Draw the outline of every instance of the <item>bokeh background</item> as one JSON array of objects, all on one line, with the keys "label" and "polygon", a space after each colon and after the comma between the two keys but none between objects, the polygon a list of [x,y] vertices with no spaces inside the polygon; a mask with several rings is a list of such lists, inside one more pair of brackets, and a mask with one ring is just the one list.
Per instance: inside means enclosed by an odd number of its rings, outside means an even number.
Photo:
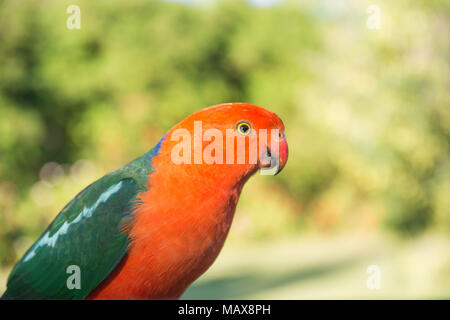
[{"label": "bokeh background", "polygon": [[[442,0],[354,1],[346,0],[292,1],[284,0],[174,1],[0,0],[0,292],[4,290],[10,269],[68,201],[89,183],[149,150],[172,125],[198,109],[218,103],[242,101],[267,107],[284,119],[291,155],[283,173],[275,177],[257,175],[245,186],[229,237],[216,263],[185,293],[184,298],[253,298],[276,299],[341,298],[450,298],[450,80],[450,2]],[[81,30],[66,28],[67,6],[74,4],[81,8]],[[367,285],[370,265],[378,266],[381,273],[381,288],[372,291]],[[380,29],[368,28],[368,5],[378,5],[381,22]]]}]

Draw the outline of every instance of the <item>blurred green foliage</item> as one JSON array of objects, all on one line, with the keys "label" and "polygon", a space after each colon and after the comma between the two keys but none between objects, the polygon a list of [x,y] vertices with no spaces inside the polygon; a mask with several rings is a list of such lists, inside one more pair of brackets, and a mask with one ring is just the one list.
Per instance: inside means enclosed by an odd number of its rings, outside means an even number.
[{"label": "blurred green foliage", "polygon": [[[237,238],[256,239],[287,233],[350,230],[373,232],[385,227],[407,237],[420,234],[427,229],[447,233],[450,229],[450,163],[449,158],[450,124],[449,20],[450,4],[446,1],[378,1],[383,14],[380,30],[366,28],[368,1],[282,1],[275,6],[255,7],[244,1],[208,1],[198,4],[139,0],[117,1],[28,1],[4,0],[0,3],[0,265],[11,265],[44,229],[62,207],[82,188],[95,179],[142,154],[156,143],[166,130],[192,112],[209,105],[225,102],[242,101],[264,106],[278,114],[285,122],[290,150],[289,162],[282,174],[274,178],[258,177],[246,187],[234,227]],[[81,30],[66,29],[67,5],[76,4],[81,7]]]}]

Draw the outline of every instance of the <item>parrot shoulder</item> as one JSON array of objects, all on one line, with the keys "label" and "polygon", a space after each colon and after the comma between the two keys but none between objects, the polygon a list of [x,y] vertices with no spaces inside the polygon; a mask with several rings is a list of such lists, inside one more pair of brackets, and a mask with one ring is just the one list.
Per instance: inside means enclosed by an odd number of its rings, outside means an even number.
[{"label": "parrot shoulder", "polygon": [[131,221],[134,207],[138,201],[138,194],[146,189],[147,181],[152,170],[151,161],[156,152],[154,147],[150,152],[119,169],[108,174],[88,186],[66,205],[40,237],[29,249],[14,267],[8,279],[7,289],[2,298],[7,299],[83,299],[99,284],[104,280],[117,265],[126,253],[130,242],[127,231],[124,227],[126,223]]}]

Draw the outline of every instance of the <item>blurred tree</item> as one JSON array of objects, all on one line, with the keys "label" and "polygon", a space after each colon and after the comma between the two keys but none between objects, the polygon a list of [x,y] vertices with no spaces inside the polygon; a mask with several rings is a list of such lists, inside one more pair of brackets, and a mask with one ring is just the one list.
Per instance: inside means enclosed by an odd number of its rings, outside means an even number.
[{"label": "blurred tree", "polygon": [[[331,1],[279,1],[270,6],[255,6],[243,0],[187,4],[161,1],[75,1],[81,8],[81,30],[66,29],[66,9],[73,1],[23,1],[3,0],[0,4],[0,260],[3,265],[12,263],[62,207],[85,184],[141,154],[151,147],[169,127],[190,113],[205,106],[230,101],[243,101],[268,107],[285,119],[290,149],[290,160],[275,189],[266,181],[261,181],[266,191],[273,190],[272,205],[251,207],[244,197],[242,207],[258,210],[258,214],[247,214],[255,229],[242,235],[269,236],[282,230],[317,229],[336,230],[367,225],[376,230],[379,221],[401,234],[417,235],[429,227],[450,230],[449,175],[450,110],[449,105],[449,4],[445,1],[382,1],[382,28],[376,31],[365,28],[367,1],[348,1],[349,7],[342,7]],[[50,162],[62,164],[63,175],[45,180],[42,166]],[[275,225],[268,210],[276,205],[282,212]],[[82,172],[93,171],[85,180],[75,180],[74,172]],[[259,190],[249,193],[248,198],[259,201]],[[86,158],[93,162],[76,162]]]}]

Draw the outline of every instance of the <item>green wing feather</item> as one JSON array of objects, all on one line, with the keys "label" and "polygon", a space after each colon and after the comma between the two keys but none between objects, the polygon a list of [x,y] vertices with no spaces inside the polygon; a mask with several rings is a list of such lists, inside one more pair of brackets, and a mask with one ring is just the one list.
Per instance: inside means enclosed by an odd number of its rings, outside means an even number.
[{"label": "green wing feather", "polygon": [[[121,229],[124,223],[132,219],[132,211],[137,199],[137,195],[146,188],[146,183],[152,170],[151,163],[152,157],[158,152],[160,143],[155,148],[140,158],[98,180],[79,193],[58,215],[43,234],[31,247],[15,266],[8,279],[7,290],[4,294],[3,299],[83,299],[104,280],[120,261],[126,253],[130,240],[126,231]],[[79,266],[81,289],[69,288],[68,281],[73,271],[68,266]]]}]

